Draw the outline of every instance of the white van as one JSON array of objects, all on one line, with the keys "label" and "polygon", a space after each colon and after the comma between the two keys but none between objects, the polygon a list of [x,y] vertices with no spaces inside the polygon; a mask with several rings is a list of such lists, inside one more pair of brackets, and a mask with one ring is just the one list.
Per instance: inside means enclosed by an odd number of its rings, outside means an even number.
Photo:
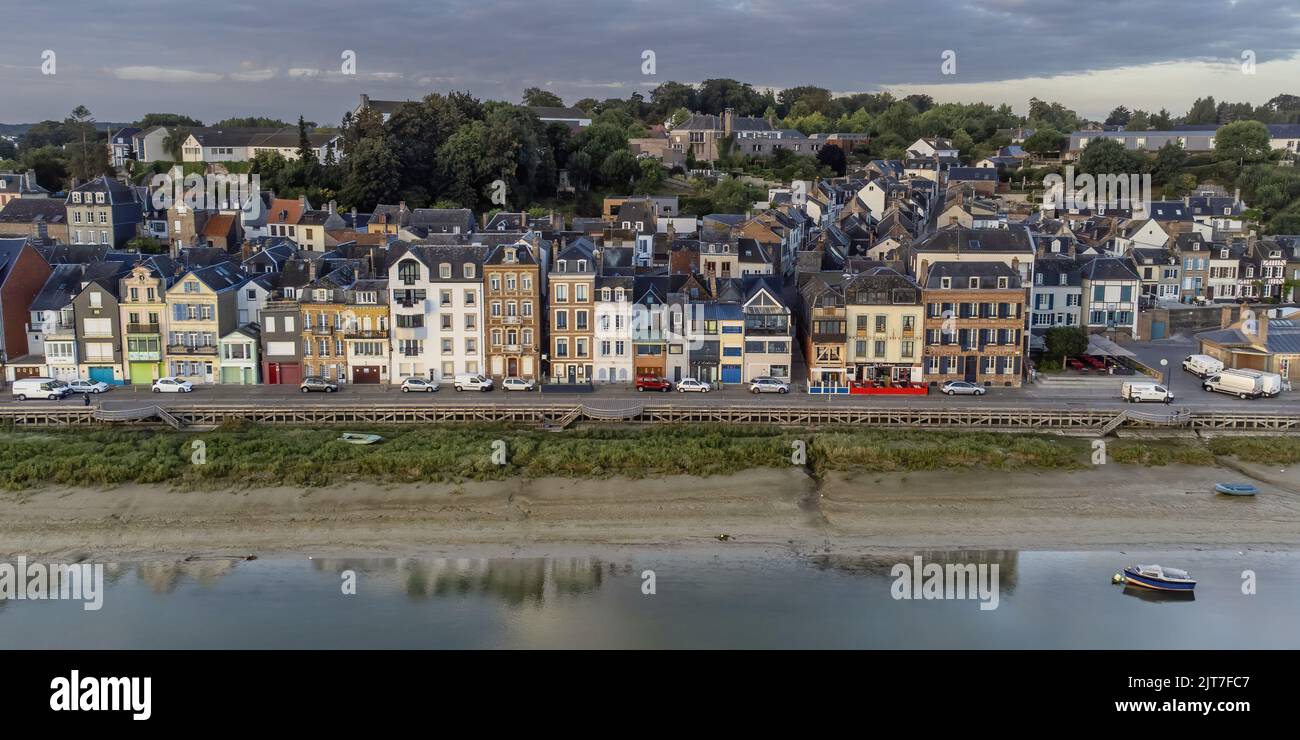
[{"label": "white van", "polygon": [[1174,398],[1173,394],[1164,386],[1151,382],[1126,382],[1121,385],[1121,397],[1131,403],[1137,403],[1151,401],[1170,403]]},{"label": "white van", "polygon": [[1266,397],[1276,397],[1282,391],[1282,379],[1279,374],[1250,369],[1229,369],[1222,372],[1256,379],[1258,383],[1257,389],[1260,395]]},{"label": "white van", "polygon": [[14,398],[18,401],[24,401],[30,398],[38,398],[52,400],[60,399],[68,395],[71,391],[70,386],[64,382],[45,377],[27,378],[15,380],[12,385],[12,391]]},{"label": "white van", "polygon": [[1224,369],[1224,364],[1216,358],[1207,355],[1196,354],[1186,357],[1182,364],[1182,369],[1199,377],[1204,378],[1217,373]]},{"label": "white van", "polygon": [[458,391],[470,390],[489,391],[493,389],[493,380],[489,377],[479,374],[457,374],[454,380],[453,387]]},{"label": "white van", "polygon": [[1234,370],[1226,370],[1209,377],[1203,381],[1202,386],[1205,391],[1212,391],[1237,396],[1242,399],[1255,398],[1262,395],[1261,390],[1262,384],[1260,379]]}]

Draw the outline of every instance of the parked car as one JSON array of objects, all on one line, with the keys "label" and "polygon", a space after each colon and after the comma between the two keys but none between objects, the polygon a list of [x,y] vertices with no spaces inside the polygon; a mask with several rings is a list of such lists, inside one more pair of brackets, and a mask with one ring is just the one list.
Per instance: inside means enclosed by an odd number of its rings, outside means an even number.
[{"label": "parked car", "polygon": [[986,393],[986,389],[978,384],[965,381],[946,381],[941,387],[941,391],[949,396],[958,395],[970,395],[981,396]]},{"label": "parked car", "polygon": [[323,378],[318,376],[310,376],[303,379],[300,385],[300,389],[301,393],[318,392],[332,393],[338,391],[338,385]]},{"label": "parked car", "polygon": [[504,379],[502,385],[503,391],[531,391],[535,390],[536,385],[534,380],[511,376]]},{"label": "parked car", "polygon": [[1216,358],[1206,355],[1194,354],[1185,358],[1182,363],[1182,369],[1199,377],[1204,378],[1217,373],[1224,369],[1224,364]]},{"label": "parked car", "polygon": [[189,393],[193,391],[193,386],[191,382],[174,377],[163,377],[154,381],[152,385],[152,392],[157,393]]},{"label": "parked car", "polygon": [[1217,392],[1236,396],[1242,399],[1256,398],[1263,395],[1262,383],[1260,378],[1228,370],[1207,377],[1202,384],[1203,390]]},{"label": "parked car", "polygon": [[1149,401],[1155,401],[1170,404],[1174,398],[1173,394],[1164,386],[1151,382],[1126,382],[1121,385],[1121,398],[1132,403],[1137,403]]},{"label": "parked car", "polygon": [[790,388],[789,384],[772,377],[759,377],[753,379],[750,384],[750,392],[754,394],[776,392],[776,393],[785,394],[789,392]]},{"label": "parked car", "polygon": [[402,392],[435,392],[439,390],[439,384],[432,380],[416,377],[407,377],[402,380],[400,388]]},{"label": "parked car", "polygon": [[110,385],[101,381],[96,381],[88,379],[78,379],[69,382],[68,386],[73,393],[92,393],[96,394],[108,391],[111,387]]},{"label": "parked car", "polygon": [[43,398],[49,400],[57,400],[65,397],[71,392],[70,385],[54,379],[45,377],[15,379],[12,385],[12,391],[14,398],[18,401],[24,401],[30,398]]},{"label": "parked car", "polygon": [[473,390],[477,390],[485,392],[493,390],[494,385],[492,379],[480,374],[456,374],[454,381],[454,387],[456,391]]},{"label": "parked car", "polygon": [[695,392],[706,393],[712,389],[709,384],[703,382],[693,378],[685,378],[677,383],[677,390],[680,392]]},{"label": "parked car", "polygon": [[672,383],[663,377],[651,375],[644,375],[636,377],[635,386],[638,392],[650,391],[669,392],[672,388]]}]

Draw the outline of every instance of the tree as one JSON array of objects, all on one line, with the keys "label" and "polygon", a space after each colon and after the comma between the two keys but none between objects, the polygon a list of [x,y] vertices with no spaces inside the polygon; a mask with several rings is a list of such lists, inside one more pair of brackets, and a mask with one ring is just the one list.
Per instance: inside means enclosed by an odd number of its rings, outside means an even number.
[{"label": "tree", "polygon": [[1216,103],[1212,95],[1204,98],[1198,98],[1194,103],[1184,118],[1184,123],[1191,124],[1213,124],[1218,122],[1218,115]]},{"label": "tree", "polygon": [[1138,110],[1134,110],[1128,123],[1125,127],[1125,130],[1132,131],[1145,131],[1151,129],[1150,120],[1150,116],[1146,111]]},{"label": "tree", "polygon": [[340,196],[344,204],[369,213],[378,203],[391,203],[397,199],[400,184],[397,158],[382,139],[367,138],[360,141],[354,150],[347,157],[347,171]]},{"label": "tree", "polygon": [[713,188],[710,195],[713,206],[718,213],[739,214],[747,213],[752,206],[756,199],[748,186],[738,179],[729,178],[721,181]]},{"label": "tree", "polygon": [[107,147],[97,141],[98,132],[96,131],[95,120],[87,107],[78,105],[71,113],[65,124],[77,137],[67,147],[69,158],[69,168],[73,177],[80,181],[85,182],[110,172]]},{"label": "tree", "polygon": [[1132,115],[1130,111],[1127,107],[1120,105],[1111,111],[1105,121],[1105,125],[1124,126],[1128,123]]},{"label": "tree", "polygon": [[564,107],[563,101],[560,97],[549,91],[544,90],[537,87],[530,87],[524,90],[522,100],[524,106],[535,107],[555,107],[560,108]]},{"label": "tree", "polygon": [[162,144],[163,148],[171,157],[173,162],[179,162],[183,161],[183,150],[185,141],[189,138],[191,134],[188,128],[181,126],[177,126],[167,129],[168,133],[164,138]]},{"label": "tree", "polygon": [[148,113],[134,125],[142,129],[155,126],[172,127],[200,128],[204,125],[200,120],[194,119],[184,115],[167,113]]},{"label": "tree", "polygon": [[635,157],[630,151],[624,149],[610,153],[602,163],[599,172],[601,181],[608,186],[618,188],[630,188],[634,180],[641,170],[640,166]]},{"label": "tree", "polygon": [[1162,108],[1159,112],[1151,117],[1150,125],[1153,130],[1162,131],[1166,131],[1171,129],[1173,125],[1170,113],[1166,109]]},{"label": "tree", "polygon": [[828,144],[820,148],[817,154],[817,160],[820,164],[828,167],[834,171],[838,176],[844,176],[847,169],[847,159],[845,153],[839,146],[832,144]]},{"label": "tree", "polygon": [[1026,138],[1022,146],[1026,151],[1039,156],[1058,156],[1068,142],[1067,137],[1055,129],[1049,127],[1037,129],[1034,134]]},{"label": "tree", "polygon": [[1082,150],[1078,162],[1078,168],[1081,173],[1090,175],[1115,174],[1140,174],[1145,166],[1145,159],[1142,154],[1127,149],[1115,139],[1102,137],[1093,140]]},{"label": "tree", "polygon": [[638,174],[635,192],[639,194],[656,194],[663,185],[666,178],[664,168],[660,162],[652,157],[645,157],[638,160],[640,170]]},{"label": "tree", "polygon": [[1088,333],[1080,327],[1072,327],[1058,326],[1048,329],[1045,334],[1046,356],[1054,361],[1059,357],[1062,361],[1066,358],[1079,355],[1085,352],[1088,346]]},{"label": "tree", "polygon": [[1216,160],[1236,162],[1241,165],[1251,164],[1266,161],[1271,153],[1270,136],[1267,127],[1262,123],[1255,121],[1241,121],[1228,124],[1218,129],[1215,135],[1214,156]]},{"label": "tree", "polygon": [[11,160],[17,157],[17,147],[13,142],[7,139],[0,138],[0,160]]},{"label": "tree", "polygon": [[1166,184],[1174,182],[1177,177],[1182,174],[1182,170],[1186,166],[1187,154],[1180,143],[1175,140],[1170,140],[1157,151],[1152,169],[1152,177],[1157,183]]}]

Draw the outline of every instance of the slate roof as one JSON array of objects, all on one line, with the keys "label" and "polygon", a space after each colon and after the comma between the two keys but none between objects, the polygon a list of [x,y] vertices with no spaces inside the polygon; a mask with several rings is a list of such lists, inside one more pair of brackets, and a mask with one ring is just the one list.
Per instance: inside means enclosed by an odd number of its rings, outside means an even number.
[{"label": "slate roof", "polygon": [[1081,268],[1081,277],[1090,281],[1107,280],[1124,280],[1139,281],[1139,276],[1127,260],[1115,257],[1096,257],[1084,263]]},{"label": "slate roof", "polygon": [[997,228],[973,229],[957,226],[942,229],[913,244],[911,248],[919,252],[947,252],[951,253],[972,252],[1004,253],[1008,252],[1033,254],[1033,246],[1025,229],[1013,228],[1003,229]]},{"label": "slate roof", "polygon": [[0,223],[15,223],[34,224],[43,222],[49,224],[66,224],[67,214],[65,202],[59,199],[43,198],[17,198],[9,201],[0,211]]},{"label": "slate roof", "polygon": [[1008,278],[1006,289],[1016,289],[1021,287],[1020,277],[1018,272],[1002,262],[940,262],[931,266],[927,275],[926,289],[941,289],[941,278],[952,278],[951,289],[958,290],[969,290],[969,279],[973,277],[979,280],[979,289],[986,290],[998,289],[998,278]]}]

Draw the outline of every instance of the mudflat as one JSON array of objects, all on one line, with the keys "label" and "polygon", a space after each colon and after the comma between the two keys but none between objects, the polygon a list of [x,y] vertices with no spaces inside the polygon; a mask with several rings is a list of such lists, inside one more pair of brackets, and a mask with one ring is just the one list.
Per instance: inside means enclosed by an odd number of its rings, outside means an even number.
[{"label": "mudflat", "polygon": [[[830,472],[819,481],[800,468],[760,468],[726,476],[588,479],[526,478],[503,481],[385,485],[362,480],[315,488],[288,487],[195,491],[137,484],[105,489],[53,487],[0,494],[0,556],[23,555],[65,559],[118,559],[220,555],[439,555],[472,551],[485,554],[549,553],[571,548],[742,546],[803,553],[942,548],[1067,549],[1170,548],[1300,548],[1300,469],[1249,466],[1233,469],[1172,465],[1153,467],[1113,464],[1082,470],[1012,471],[960,470],[895,473]],[[1213,482],[1250,479],[1262,489],[1253,500],[1213,494]]]}]

